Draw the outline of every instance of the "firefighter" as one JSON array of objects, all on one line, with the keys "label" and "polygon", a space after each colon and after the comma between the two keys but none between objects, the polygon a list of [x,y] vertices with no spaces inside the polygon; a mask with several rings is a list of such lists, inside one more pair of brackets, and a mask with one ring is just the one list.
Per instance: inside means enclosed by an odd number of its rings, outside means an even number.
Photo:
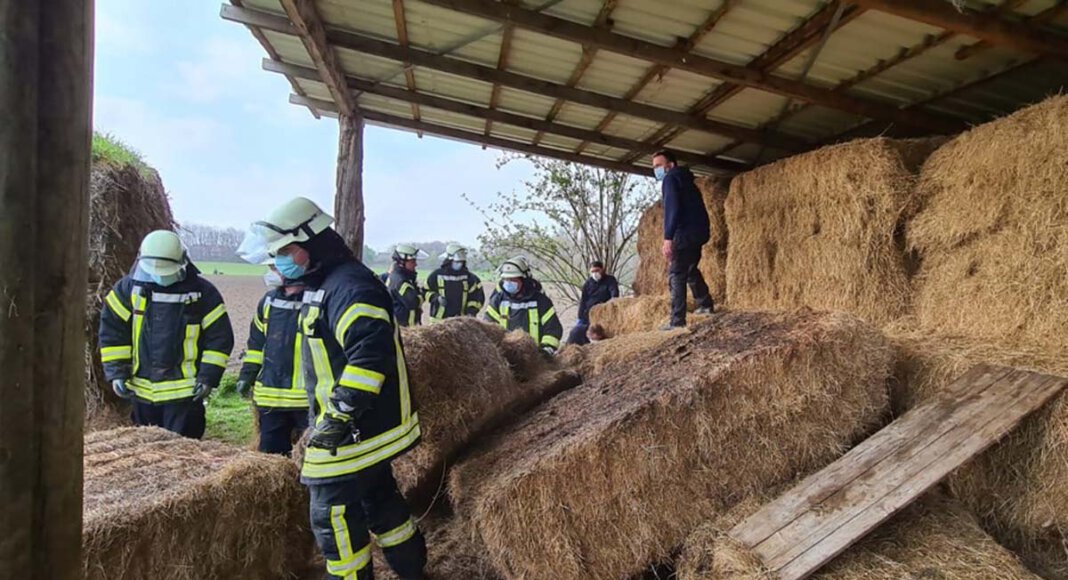
[{"label": "firefighter", "polygon": [[189,438],[202,438],[205,428],[205,407],[208,396],[218,385],[227,364],[234,342],[231,324],[220,293],[189,260],[185,247],[175,232],[160,230],[149,233],[143,240],[132,273],[119,281],[106,297],[101,314],[99,340],[104,371],[117,396],[132,401],[132,417],[135,424],[159,426]]},{"label": "firefighter", "polygon": [[530,265],[525,257],[518,257],[505,261],[499,268],[499,285],[491,296],[485,315],[485,320],[498,324],[507,330],[521,330],[530,334],[546,356],[553,356],[559,348],[563,330],[552,301],[543,291],[540,283],[532,277]]},{"label": "firefighter", "polygon": [[293,436],[302,434],[308,425],[308,397],[301,381],[300,359],[297,342],[297,320],[302,303],[305,286],[300,280],[284,280],[272,262],[264,279],[269,291],[260,299],[250,326],[245,358],[237,383],[237,391],[244,398],[252,397],[258,415],[259,451],[289,456],[292,450]]},{"label": "firefighter", "polygon": [[399,577],[406,580],[422,579],[426,556],[426,544],[393,477],[391,461],[416,446],[420,440],[420,426],[409,384],[409,377],[399,330],[393,316],[390,294],[374,273],[357,260],[337,233],[329,227],[333,219],[307,198],[296,198],[273,211],[267,219],[254,225],[250,234],[260,239],[265,251],[276,256],[276,266],[285,279],[305,284],[298,324],[301,363],[314,425],[303,461],[301,480],[310,490],[310,516],[313,532],[326,559],[328,578],[362,580],[372,579],[371,546],[372,536]]},{"label": "firefighter", "polygon": [[467,249],[457,244],[448,244],[441,266],[429,275],[427,281],[427,294],[430,298],[431,309],[430,313],[432,321],[461,316],[477,316],[486,301],[481,279],[467,269]]},{"label": "firefighter", "polygon": [[416,247],[406,244],[400,244],[395,247],[392,257],[393,265],[389,273],[387,285],[393,300],[393,310],[397,323],[401,326],[415,326],[421,324],[422,314],[422,307],[424,300],[434,300],[433,295],[424,293],[420,288],[417,281],[417,269],[418,259],[424,255]]}]

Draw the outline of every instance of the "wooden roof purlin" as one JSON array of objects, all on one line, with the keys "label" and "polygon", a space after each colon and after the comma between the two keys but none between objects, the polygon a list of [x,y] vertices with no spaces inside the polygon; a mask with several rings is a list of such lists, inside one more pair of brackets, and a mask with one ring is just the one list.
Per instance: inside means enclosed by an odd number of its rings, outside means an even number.
[{"label": "wooden roof purlin", "polygon": [[[710,0],[665,10],[661,0],[233,0],[222,8],[222,18],[246,25],[268,52],[263,68],[287,76],[295,94],[292,100],[314,112],[362,115],[370,122],[479,144],[648,174],[648,153],[667,146],[701,173],[731,174],[853,134],[891,126],[895,134],[920,135],[947,134],[1025,106],[1058,87],[1068,88],[1068,68],[1052,65],[1068,58],[1068,13],[1066,0],[966,0],[960,11],[947,0]],[[972,89],[993,78],[1013,91],[993,100]],[[1040,70],[1057,78],[1029,79],[1026,63],[1049,62]]]}]

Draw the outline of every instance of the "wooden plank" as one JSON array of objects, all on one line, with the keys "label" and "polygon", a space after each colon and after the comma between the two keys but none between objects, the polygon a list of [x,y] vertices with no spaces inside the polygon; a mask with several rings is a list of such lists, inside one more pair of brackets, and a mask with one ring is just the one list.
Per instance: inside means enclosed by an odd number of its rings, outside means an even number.
[{"label": "wooden plank", "polygon": [[813,506],[820,504],[845,484],[852,482],[878,463],[908,443],[914,434],[912,430],[915,422],[926,423],[937,417],[945,414],[947,407],[962,405],[977,397],[998,380],[1009,374],[1009,369],[1002,367],[989,367],[977,365],[947,388],[934,403],[912,410],[909,422],[899,419],[855,447],[825,469],[809,476],[791,490],[767,504],[730,532],[732,538],[748,548],[752,548],[789,524]]},{"label": "wooden plank", "polygon": [[346,244],[358,259],[363,259],[365,208],[363,193],[363,148],[364,122],[362,118],[354,118],[341,116],[339,120],[339,136],[336,181],[336,192],[334,202],[334,216],[336,220],[335,230],[345,240]]},{"label": "wooden plank", "polygon": [[[403,0],[392,0],[396,30],[399,44],[406,47],[409,43],[406,16]],[[417,89],[413,70],[411,66],[406,66],[410,63],[405,63],[406,65],[404,72],[407,88],[413,91]],[[421,116],[419,106],[413,103],[411,106],[413,116],[416,120],[420,120]]]},{"label": "wooden plank", "polygon": [[997,441],[1030,413],[1045,404],[1068,383],[1068,379],[980,364],[961,377],[935,400],[908,413],[828,467],[769,504],[731,530],[730,535],[761,558],[768,569],[784,580],[806,577],[972,457]]},{"label": "wooden plank", "polygon": [[324,25],[312,0],[279,0],[296,30],[311,59],[343,115],[352,117],[356,115],[356,107],[354,97],[345,89],[342,68],[328,42]]},{"label": "wooden plank", "polygon": [[[1064,0],[1059,0],[1057,4],[1033,16],[1027,18],[1023,21],[1028,25],[1033,26],[1045,24],[1055,19],[1068,9],[1068,1]],[[964,60],[992,48],[995,44],[982,40],[977,43],[962,47],[955,53],[956,60]]]}]

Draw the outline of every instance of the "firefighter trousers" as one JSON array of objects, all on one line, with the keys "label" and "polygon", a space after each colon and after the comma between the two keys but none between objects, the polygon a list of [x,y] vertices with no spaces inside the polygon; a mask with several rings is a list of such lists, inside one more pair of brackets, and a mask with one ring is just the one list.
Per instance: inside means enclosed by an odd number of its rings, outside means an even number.
[{"label": "firefighter trousers", "polygon": [[257,407],[259,430],[259,441],[258,450],[264,453],[279,454],[289,457],[291,454],[294,438],[299,439],[309,424],[309,413],[307,408],[297,409],[262,407]]},{"label": "firefighter trousers", "polygon": [[206,424],[206,415],[204,403],[186,399],[173,402],[155,404],[137,400],[133,400],[131,413],[134,424],[140,426],[158,426],[188,438],[199,439],[204,435]]},{"label": "firefighter trousers", "polygon": [[424,538],[416,526],[405,500],[398,490],[389,462],[384,462],[359,472],[355,478],[337,482],[309,485],[311,526],[318,544],[327,562],[327,578],[342,580],[373,580],[374,576],[370,550],[372,538],[381,548],[388,563],[402,580],[421,580],[426,562],[426,546]]}]

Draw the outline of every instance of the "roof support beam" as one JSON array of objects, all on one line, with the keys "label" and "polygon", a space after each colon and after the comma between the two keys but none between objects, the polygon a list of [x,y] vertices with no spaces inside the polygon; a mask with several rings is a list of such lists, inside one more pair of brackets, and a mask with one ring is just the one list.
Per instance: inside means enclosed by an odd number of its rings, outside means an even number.
[{"label": "roof support beam", "polygon": [[354,98],[345,87],[342,70],[333,51],[327,41],[326,30],[315,6],[313,0],[280,0],[281,4],[295,27],[323,82],[327,86],[339,109],[345,116],[352,117],[356,114],[357,109]]},{"label": "roof support beam", "polygon": [[[401,46],[409,46],[406,17],[403,0],[392,0],[394,15],[399,42]],[[416,84],[413,69],[409,66],[405,66],[404,73],[408,90],[416,90]],[[420,113],[418,105],[412,104],[412,110],[413,116],[416,120],[420,120]]]},{"label": "roof support beam", "polygon": [[[484,144],[497,148],[525,154],[540,156],[648,177],[651,173],[648,169],[632,165],[552,149],[540,146],[534,146],[497,137],[488,137],[477,133],[370,111],[362,110],[360,113],[367,122],[393,127],[407,128],[411,130],[478,145]],[[312,105],[325,113],[338,115],[337,107],[332,103],[291,94],[289,99],[291,103],[304,106]]]},{"label": "roof support beam", "polygon": [[1068,59],[1068,37],[1023,24],[1009,21],[988,13],[981,13],[967,9],[959,11],[949,2],[942,0],[852,0],[863,7],[888,13],[978,38],[996,45],[1004,46],[1036,54]]},{"label": "roof support beam", "polygon": [[510,22],[527,29],[551,36],[612,51],[701,75],[751,87],[875,119],[883,119],[920,127],[930,131],[950,131],[959,129],[961,125],[956,121],[918,111],[903,111],[892,105],[865,100],[789,79],[772,76],[741,66],[708,58],[674,47],[666,47],[521,8],[507,5],[493,0],[423,0],[430,4],[503,23]]},{"label": "roof support beam", "polygon": [[[400,87],[390,86],[350,76],[347,80],[348,87],[352,90],[368,94],[373,94],[411,104],[415,104],[448,112],[536,131],[582,140],[588,140],[614,148],[631,149],[643,146],[641,142],[536,118],[528,117],[432,95],[406,90]],[[733,172],[748,170],[748,165],[692,153],[680,152],[678,157],[688,163],[722,171]],[[319,81],[315,69],[279,63],[264,58],[263,68],[268,71],[314,81]]]},{"label": "roof support beam", "polygon": [[[1043,25],[1055,19],[1068,9],[1068,0],[1060,0],[1057,4],[1039,13],[1024,20],[1025,25],[1033,27],[1039,25]],[[977,43],[968,46],[962,47],[955,52],[955,58],[959,60],[965,60],[975,55],[985,51],[993,47],[993,44],[985,40],[982,40]]]},{"label": "roof support beam", "polygon": [[[508,68],[508,63],[512,39],[514,35],[515,29],[514,25],[506,24],[502,33],[502,37],[497,64],[497,70],[504,71]],[[497,109],[501,87],[497,82],[492,85],[490,101],[489,105],[490,109]],[[487,119],[485,125],[484,134],[487,136],[491,135],[492,121]]]},{"label": "roof support beam", "polygon": [[[395,44],[337,30],[331,30],[326,33],[330,43],[334,46],[402,62],[488,83],[496,83],[511,88],[556,99],[563,99],[590,106],[663,123],[669,123],[755,143],[767,142],[769,146],[789,150],[805,150],[811,145],[805,140],[781,134],[772,134],[671,110],[567,86],[452,58],[440,56],[418,49],[401,47]],[[227,7],[222,17],[243,24],[247,23],[283,34],[296,34],[293,25],[285,17],[257,11]]]}]

